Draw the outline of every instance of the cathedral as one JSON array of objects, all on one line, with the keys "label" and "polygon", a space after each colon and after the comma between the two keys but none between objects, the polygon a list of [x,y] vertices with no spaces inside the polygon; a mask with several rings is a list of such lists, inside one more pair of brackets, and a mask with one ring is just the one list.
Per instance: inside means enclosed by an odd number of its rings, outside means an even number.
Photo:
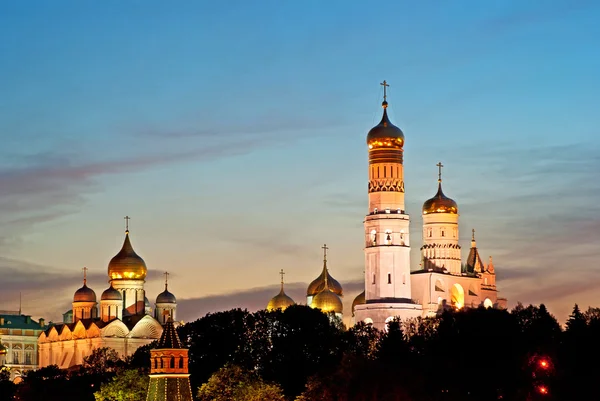
[{"label": "cathedral", "polygon": [[[481,259],[475,238],[475,230],[472,230],[471,247],[464,263],[459,238],[459,215],[457,203],[445,195],[442,189],[442,164],[438,163],[438,185],[436,194],[423,203],[421,211],[423,228],[420,264],[418,270],[411,270],[410,249],[410,217],[405,208],[405,193],[403,160],[405,137],[401,129],[390,122],[387,112],[387,81],[382,84],[384,91],[383,114],[380,122],[367,133],[368,160],[368,212],[364,220],[364,291],[355,298],[352,304],[352,323],[362,321],[384,330],[388,321],[397,318],[435,317],[445,310],[480,307],[506,308],[506,299],[498,296],[495,271],[491,256],[487,264]],[[327,247],[324,246],[323,272],[307,288],[307,305],[342,317],[342,286],[330,275],[326,257]],[[283,292],[283,280],[280,293],[269,302],[269,309],[285,308],[294,302]]]},{"label": "cathedral", "polygon": [[83,286],[76,291],[73,298],[72,309],[64,314],[64,323],[51,326],[41,333],[38,339],[39,359],[38,366],[43,367],[55,364],[62,368],[66,368],[83,363],[84,358],[90,355],[96,348],[109,347],[117,351],[120,357],[132,356],[136,349],[160,338],[163,331],[163,325],[176,318],[177,299],[168,289],[168,284],[165,278],[165,290],[157,296],[153,314],[151,304],[145,294],[144,286],[147,270],[145,262],[134,250],[131,244],[128,226],[122,248],[111,260],[108,265],[108,276],[109,288],[102,292],[99,308],[96,293],[87,286],[86,274],[87,268],[84,268]]}]

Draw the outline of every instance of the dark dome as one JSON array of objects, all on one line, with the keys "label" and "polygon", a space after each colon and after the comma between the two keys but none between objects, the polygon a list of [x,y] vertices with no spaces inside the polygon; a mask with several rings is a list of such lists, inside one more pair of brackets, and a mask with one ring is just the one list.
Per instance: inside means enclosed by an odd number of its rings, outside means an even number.
[{"label": "dark dome", "polygon": [[404,135],[401,129],[391,123],[387,114],[387,102],[383,101],[383,105],[384,109],[382,118],[379,124],[372,128],[367,135],[367,143],[370,149],[382,147],[395,148],[402,148],[404,144]]},{"label": "dark dome", "polygon": [[103,292],[101,296],[101,300],[113,300],[122,301],[122,294],[111,285],[110,287]]},{"label": "dark dome", "polygon": [[96,296],[95,292],[91,289],[84,283],[83,287],[82,287],[76,291],[74,295],[73,302],[96,302]]},{"label": "dark dome", "polygon": [[163,292],[158,295],[156,299],[156,303],[176,303],[176,297],[166,289]]},{"label": "dark dome", "polygon": [[438,191],[434,197],[426,201],[423,205],[422,210],[422,214],[443,213],[458,214],[458,207],[456,202],[450,198],[445,196],[442,190],[441,182],[438,187]]}]

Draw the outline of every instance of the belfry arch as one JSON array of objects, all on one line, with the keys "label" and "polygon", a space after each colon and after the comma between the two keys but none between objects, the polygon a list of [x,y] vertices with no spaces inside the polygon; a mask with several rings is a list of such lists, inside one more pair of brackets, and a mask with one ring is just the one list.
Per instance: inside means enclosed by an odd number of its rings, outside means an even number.
[{"label": "belfry arch", "polygon": [[452,286],[451,291],[451,304],[457,309],[461,309],[464,305],[465,296],[463,287],[459,284],[457,283]]}]

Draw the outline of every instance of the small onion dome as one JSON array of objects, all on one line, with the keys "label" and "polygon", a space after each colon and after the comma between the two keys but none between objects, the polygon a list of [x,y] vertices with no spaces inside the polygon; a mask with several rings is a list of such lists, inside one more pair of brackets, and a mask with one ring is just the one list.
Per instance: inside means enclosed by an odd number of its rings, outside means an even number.
[{"label": "small onion dome", "polygon": [[383,114],[381,122],[370,130],[367,136],[367,143],[369,149],[380,148],[402,148],[404,144],[404,135],[401,129],[391,123],[387,114],[387,101],[382,102]]},{"label": "small onion dome", "polygon": [[130,242],[129,235],[129,231],[126,231],[125,239],[122,248],[117,255],[112,258],[108,266],[108,274],[110,279],[125,279],[144,280],[147,273],[147,268],[143,259],[135,253]]},{"label": "small onion dome", "polygon": [[358,305],[366,304],[365,291],[363,291],[354,298],[352,305],[352,314],[354,317],[354,313],[355,307]]},{"label": "small onion dome", "polygon": [[313,298],[311,305],[312,308],[320,309],[324,312],[332,312],[341,314],[343,310],[343,304],[341,298],[337,294],[333,292],[329,289],[324,289]]},{"label": "small onion dome", "polygon": [[88,287],[87,286],[85,282],[84,281],[84,285],[76,291],[74,295],[73,302],[96,302],[96,295],[94,291]]},{"label": "small onion dome", "polygon": [[165,290],[157,296],[156,301],[157,305],[159,303],[170,303],[175,304],[176,302],[176,298],[173,294],[168,291],[166,287],[165,286]]},{"label": "small onion dome", "polygon": [[272,298],[269,302],[266,309],[272,311],[279,309],[284,310],[289,306],[296,305],[292,298],[285,294],[282,286],[281,290],[278,295]]},{"label": "small onion dome", "polygon": [[438,186],[438,190],[435,196],[428,200],[423,204],[422,211],[423,215],[427,214],[436,213],[443,213],[458,214],[458,207],[456,202],[450,198],[445,196],[442,190],[441,181]]},{"label": "small onion dome", "polygon": [[7,353],[7,349],[1,342],[0,344],[0,355],[6,355]]},{"label": "small onion dome", "polygon": [[121,301],[122,297],[121,293],[117,290],[111,285],[111,286],[102,293],[101,298],[102,301],[110,301],[114,300],[117,301]]},{"label": "small onion dome", "polygon": [[149,299],[146,297],[144,297],[144,302],[145,308],[150,308],[151,306]]}]

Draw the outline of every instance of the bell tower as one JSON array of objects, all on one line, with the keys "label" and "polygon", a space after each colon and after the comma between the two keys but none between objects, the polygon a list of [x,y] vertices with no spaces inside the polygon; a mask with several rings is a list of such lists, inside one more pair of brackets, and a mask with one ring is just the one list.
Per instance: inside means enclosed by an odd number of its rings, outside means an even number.
[{"label": "bell tower", "polygon": [[383,80],[383,115],[380,123],[369,131],[367,138],[369,165],[369,176],[368,189],[369,209],[364,221],[365,255],[365,304],[356,306],[356,321],[362,320],[374,324],[379,328],[385,328],[385,321],[397,316],[402,318],[418,316],[421,312],[413,313],[420,306],[413,303],[411,296],[410,265],[410,238],[409,227],[410,219],[405,210],[404,168],[403,163],[404,134],[401,129],[392,124],[388,117],[387,82]]}]

